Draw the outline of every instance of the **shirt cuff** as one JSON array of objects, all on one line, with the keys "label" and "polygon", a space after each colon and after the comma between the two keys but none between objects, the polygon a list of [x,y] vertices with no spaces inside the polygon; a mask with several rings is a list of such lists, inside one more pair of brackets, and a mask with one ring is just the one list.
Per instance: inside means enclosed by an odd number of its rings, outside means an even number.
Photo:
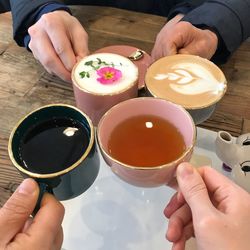
[{"label": "shirt cuff", "polygon": [[[66,5],[58,3],[49,3],[47,4],[42,6],[36,11],[35,16],[35,22],[37,22],[41,17],[44,14],[58,10],[62,10],[66,11],[70,14],[72,15],[72,14],[70,10]],[[28,47],[30,40],[30,35],[27,33],[24,37],[24,45],[26,48],[26,49],[30,51],[29,47]]]},{"label": "shirt cuff", "polygon": [[173,8],[171,9],[169,13],[167,19],[168,17],[168,20],[172,19],[174,17],[178,14],[184,14],[184,15],[193,10],[196,6],[193,5],[189,3],[180,3],[182,4],[178,4]]}]

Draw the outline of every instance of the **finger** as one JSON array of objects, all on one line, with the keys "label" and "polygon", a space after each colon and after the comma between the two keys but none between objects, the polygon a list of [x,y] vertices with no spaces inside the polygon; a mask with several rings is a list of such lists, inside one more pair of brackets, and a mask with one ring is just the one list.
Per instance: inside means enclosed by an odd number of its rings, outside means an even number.
[{"label": "finger", "polygon": [[[247,200],[249,196],[249,195],[246,191],[242,190],[238,185],[231,181],[231,180],[214,169],[210,167],[203,167],[198,169],[202,178],[203,178],[211,197],[214,204],[221,212],[225,213],[229,213],[233,211],[238,211],[237,207],[238,205],[238,200],[245,196]],[[238,194],[241,193],[241,195]]]},{"label": "finger", "polygon": [[[71,72],[72,69],[76,62],[76,56],[74,52],[73,48],[71,45],[70,36],[64,27],[60,28],[56,27],[56,29],[52,28],[51,29],[47,29],[48,35],[49,38],[54,48],[55,52],[60,59],[67,71]],[[79,39],[78,42],[79,44]]]},{"label": "finger", "polygon": [[191,43],[190,45],[184,48],[178,50],[178,54],[185,54],[196,55],[204,58],[209,59],[211,58],[210,54],[208,54],[206,50],[201,50],[199,46],[198,48],[196,45],[196,43]]},{"label": "finger", "polygon": [[182,21],[177,24],[176,24],[174,30],[173,28],[169,34],[168,39],[166,39],[165,44],[165,53],[167,53],[170,55],[180,53],[180,51],[184,51],[185,50],[181,50],[185,48],[193,41],[195,33],[194,27],[189,23],[187,22],[182,22]]},{"label": "finger", "polygon": [[185,250],[185,242],[186,244],[185,236],[184,236],[178,241],[173,243],[173,245],[172,250]]},{"label": "finger", "polygon": [[7,244],[17,233],[21,231],[30,215],[34,209],[38,198],[39,191],[37,183],[31,179],[25,179],[5,204],[0,210],[0,243]]},{"label": "finger", "polygon": [[52,45],[48,36],[44,31],[40,31],[38,33],[37,30],[33,29],[30,28],[29,31],[31,38],[29,45],[30,48],[35,58],[40,61],[40,62],[48,72],[48,73],[57,75],[57,76],[66,81],[71,82],[71,75],[70,73],[65,67],[56,53],[53,46]]},{"label": "finger", "polygon": [[151,53],[151,62],[149,63],[152,63],[157,60],[163,56],[162,49],[161,45],[156,41],[153,49]]},{"label": "finger", "polygon": [[185,204],[180,208],[170,217],[168,227],[167,236],[168,240],[174,242],[179,240],[182,236],[184,228],[192,221],[192,216],[191,211],[188,205],[186,204]]},{"label": "finger", "polygon": [[185,248],[187,240],[188,240],[192,237],[194,236],[193,226],[192,223],[189,223],[185,228],[183,231],[183,235],[182,236],[178,241],[174,242],[173,247],[172,249],[177,250],[183,250],[187,249]]},{"label": "finger", "polygon": [[[50,247],[54,242],[56,238],[58,233],[61,229],[61,226],[64,215],[64,208],[62,204],[56,200],[54,196],[46,193],[43,198],[41,202],[41,207],[37,213],[33,220],[33,222],[27,230],[26,232],[29,236],[30,234],[34,240],[44,248],[40,249],[49,249],[49,245]],[[44,240],[46,237],[46,241]]]},{"label": "finger", "polygon": [[179,54],[188,54],[197,55],[204,58],[209,59],[213,56],[216,51],[218,43],[218,39],[216,35],[211,31],[207,30],[201,30],[197,28],[193,27],[192,30],[193,36],[190,35],[189,42],[187,43],[181,48],[178,51]]},{"label": "finger", "polygon": [[209,197],[207,188],[201,176],[196,169],[192,167],[189,163],[181,163],[177,168],[177,178],[179,186],[180,189],[185,199],[192,211],[194,221],[198,215],[200,219],[204,216],[208,216],[206,215],[212,212],[210,211],[215,211],[215,209]]},{"label": "finger", "polygon": [[[88,45],[88,36],[87,34],[79,22],[77,20],[78,24],[76,25],[74,25],[71,31],[71,41],[75,56],[76,56],[77,60],[79,57],[82,58],[89,54]],[[82,42],[79,42],[80,41]]]},{"label": "finger", "polygon": [[26,232],[29,227],[32,223],[33,222],[33,218],[31,217],[29,217],[26,221],[21,232],[23,233]]},{"label": "finger", "polygon": [[153,49],[151,54],[152,60],[152,62],[158,60],[159,58],[167,56],[176,54],[177,53],[177,49],[175,43],[174,44],[172,40],[168,39],[168,37],[163,37],[165,38],[161,38],[160,41],[156,41],[156,42]]},{"label": "finger", "polygon": [[61,226],[59,231],[55,239],[54,244],[55,248],[53,249],[57,250],[60,250],[63,242],[63,231],[62,226]]},{"label": "finger", "polygon": [[176,177],[172,178],[167,184],[167,186],[168,186],[175,190],[178,190],[178,183]]},{"label": "finger", "polygon": [[185,201],[182,194],[180,192],[176,192],[178,193],[175,193],[169,202],[164,210],[164,215],[168,218],[170,218],[171,215],[182,206],[185,204]]}]

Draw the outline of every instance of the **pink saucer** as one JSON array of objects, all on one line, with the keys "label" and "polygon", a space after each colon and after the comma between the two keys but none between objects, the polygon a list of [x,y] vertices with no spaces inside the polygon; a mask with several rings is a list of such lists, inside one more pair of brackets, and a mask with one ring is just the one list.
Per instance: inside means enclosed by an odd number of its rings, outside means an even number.
[{"label": "pink saucer", "polygon": [[[113,53],[118,54],[122,56],[127,57],[131,56],[132,54],[138,50],[142,51],[142,50],[139,49],[135,47],[124,45],[113,45],[111,46],[105,47],[97,50],[94,52],[92,53]],[[143,88],[145,84],[144,83],[145,75],[148,67],[149,67],[151,59],[150,55],[143,51],[143,52],[143,54],[141,58],[136,60],[132,60],[134,64],[138,67],[139,71],[139,78],[138,89],[142,89]]]}]

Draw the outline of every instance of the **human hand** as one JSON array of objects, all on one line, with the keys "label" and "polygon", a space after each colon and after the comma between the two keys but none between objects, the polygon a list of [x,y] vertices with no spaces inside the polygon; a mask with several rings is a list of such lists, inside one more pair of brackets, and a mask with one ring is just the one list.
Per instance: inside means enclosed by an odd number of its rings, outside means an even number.
[{"label": "human hand", "polygon": [[197,55],[209,59],[213,56],[216,51],[218,44],[218,40],[217,35],[213,32],[207,29],[202,30],[202,29],[197,28],[188,22],[182,21],[179,20],[184,16],[180,14],[175,17],[165,24],[165,25],[158,34],[156,38],[155,44],[151,54],[152,60],[154,61],[162,57],[177,54],[188,54]]},{"label": "human hand", "polygon": [[39,61],[50,74],[54,74],[66,81],[71,82],[71,72],[73,67],[79,58],[85,57],[88,53],[88,35],[78,20],[67,12],[59,10],[50,13],[44,14],[42,16],[35,24],[28,29],[28,32],[31,38],[29,46],[35,58]]},{"label": "human hand", "polygon": [[23,182],[0,210],[0,249],[19,250],[28,249],[26,250],[32,249],[41,250],[48,249],[52,250],[60,249],[63,238],[63,233],[61,225],[64,214],[64,208],[51,194],[45,194],[41,202],[41,206],[34,218],[31,218],[30,215],[34,209],[38,198],[39,191],[38,186],[34,180],[30,179],[25,179]]},{"label": "human hand", "polygon": [[250,194],[221,174],[212,168],[208,167],[202,167],[197,170],[187,163],[181,163],[177,169],[177,178],[179,186],[179,192],[174,195],[165,209],[164,213],[169,220],[168,228],[166,236],[169,241],[173,242],[173,250],[184,250],[186,241],[193,235],[196,237],[197,249],[201,250],[220,250],[224,249],[239,250],[245,250],[249,249],[250,215],[249,216],[250,202]]}]

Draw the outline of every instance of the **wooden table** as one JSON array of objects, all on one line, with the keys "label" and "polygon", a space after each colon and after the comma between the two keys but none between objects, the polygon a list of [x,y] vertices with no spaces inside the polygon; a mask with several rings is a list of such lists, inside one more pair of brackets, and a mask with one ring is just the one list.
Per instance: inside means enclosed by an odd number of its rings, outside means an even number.
[{"label": "wooden table", "polygon": [[[0,14],[0,125],[0,208],[22,180],[22,178],[12,165],[7,150],[8,138],[12,129],[17,121],[23,116],[34,109],[46,104],[53,103],[62,103],[75,104],[72,88],[70,84],[48,74],[26,49],[18,47],[12,39],[11,17],[10,13]],[[84,25],[89,35],[89,42],[90,50],[92,51],[105,46],[116,44],[124,44],[138,47],[150,53],[153,46],[156,35],[165,23],[165,18],[151,15],[104,7],[78,7],[72,7],[73,12]],[[221,67],[225,74],[228,81],[228,91],[224,97],[217,106],[213,116],[199,126],[216,131],[221,130],[226,130],[236,136],[245,132],[250,132],[250,40],[244,43],[236,52],[226,65]]]}]

